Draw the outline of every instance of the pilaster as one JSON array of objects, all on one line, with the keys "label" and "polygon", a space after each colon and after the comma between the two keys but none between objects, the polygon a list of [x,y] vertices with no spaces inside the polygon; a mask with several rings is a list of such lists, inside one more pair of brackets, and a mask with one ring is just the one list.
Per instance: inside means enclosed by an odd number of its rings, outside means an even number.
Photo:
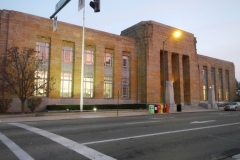
[{"label": "pilaster", "polygon": [[182,59],[183,57],[180,53],[179,56],[179,71],[180,77],[179,75],[180,83],[180,103],[184,103],[184,87],[183,72],[183,63]]}]

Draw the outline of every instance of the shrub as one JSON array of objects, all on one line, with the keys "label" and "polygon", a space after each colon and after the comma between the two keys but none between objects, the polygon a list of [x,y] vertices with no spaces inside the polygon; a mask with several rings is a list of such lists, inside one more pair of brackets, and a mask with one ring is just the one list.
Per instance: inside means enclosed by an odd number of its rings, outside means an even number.
[{"label": "shrub", "polygon": [[37,107],[42,103],[42,99],[40,98],[39,98],[33,97],[35,98],[31,98],[27,100],[28,108],[32,111],[30,112],[34,112]]},{"label": "shrub", "polygon": [[[104,104],[106,105],[102,104],[104,105],[85,105],[83,106],[84,110],[93,110],[93,108],[101,109],[105,110],[103,109],[146,109],[146,105],[144,104],[118,104],[120,105],[114,104]],[[47,105],[47,110],[67,110],[65,109],[74,110],[79,110],[80,108],[80,106],[78,105]]]},{"label": "shrub", "polygon": [[8,112],[6,111],[11,107],[12,99],[0,99],[0,113]]}]

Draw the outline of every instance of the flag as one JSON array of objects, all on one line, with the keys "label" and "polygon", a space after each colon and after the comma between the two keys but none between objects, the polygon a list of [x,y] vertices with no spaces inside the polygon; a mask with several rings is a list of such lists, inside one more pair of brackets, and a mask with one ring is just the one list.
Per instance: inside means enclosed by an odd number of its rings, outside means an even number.
[{"label": "flag", "polygon": [[78,9],[78,11],[82,10],[85,6],[85,0],[79,0]]}]

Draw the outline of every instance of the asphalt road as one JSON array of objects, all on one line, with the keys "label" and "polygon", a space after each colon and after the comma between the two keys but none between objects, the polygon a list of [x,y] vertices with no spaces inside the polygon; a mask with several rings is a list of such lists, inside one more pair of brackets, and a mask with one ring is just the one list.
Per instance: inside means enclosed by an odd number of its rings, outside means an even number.
[{"label": "asphalt road", "polygon": [[71,120],[45,121],[17,123],[0,123],[0,160],[11,160],[20,159],[25,160],[30,159],[49,160],[60,160],[98,159],[109,160],[113,159],[126,160],[132,159],[143,160],[213,160],[228,159],[234,155],[240,154],[240,112],[228,111],[230,112],[219,111],[215,112],[188,113],[174,114],[168,114],[141,116],[110,118],[79,119]]}]

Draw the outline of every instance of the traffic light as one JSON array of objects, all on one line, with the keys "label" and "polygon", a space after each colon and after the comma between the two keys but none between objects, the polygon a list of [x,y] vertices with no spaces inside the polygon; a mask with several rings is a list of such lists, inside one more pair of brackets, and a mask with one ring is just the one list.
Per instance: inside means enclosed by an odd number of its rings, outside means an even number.
[{"label": "traffic light", "polygon": [[100,12],[100,0],[94,0],[90,2],[90,6],[94,9],[94,12]]}]

